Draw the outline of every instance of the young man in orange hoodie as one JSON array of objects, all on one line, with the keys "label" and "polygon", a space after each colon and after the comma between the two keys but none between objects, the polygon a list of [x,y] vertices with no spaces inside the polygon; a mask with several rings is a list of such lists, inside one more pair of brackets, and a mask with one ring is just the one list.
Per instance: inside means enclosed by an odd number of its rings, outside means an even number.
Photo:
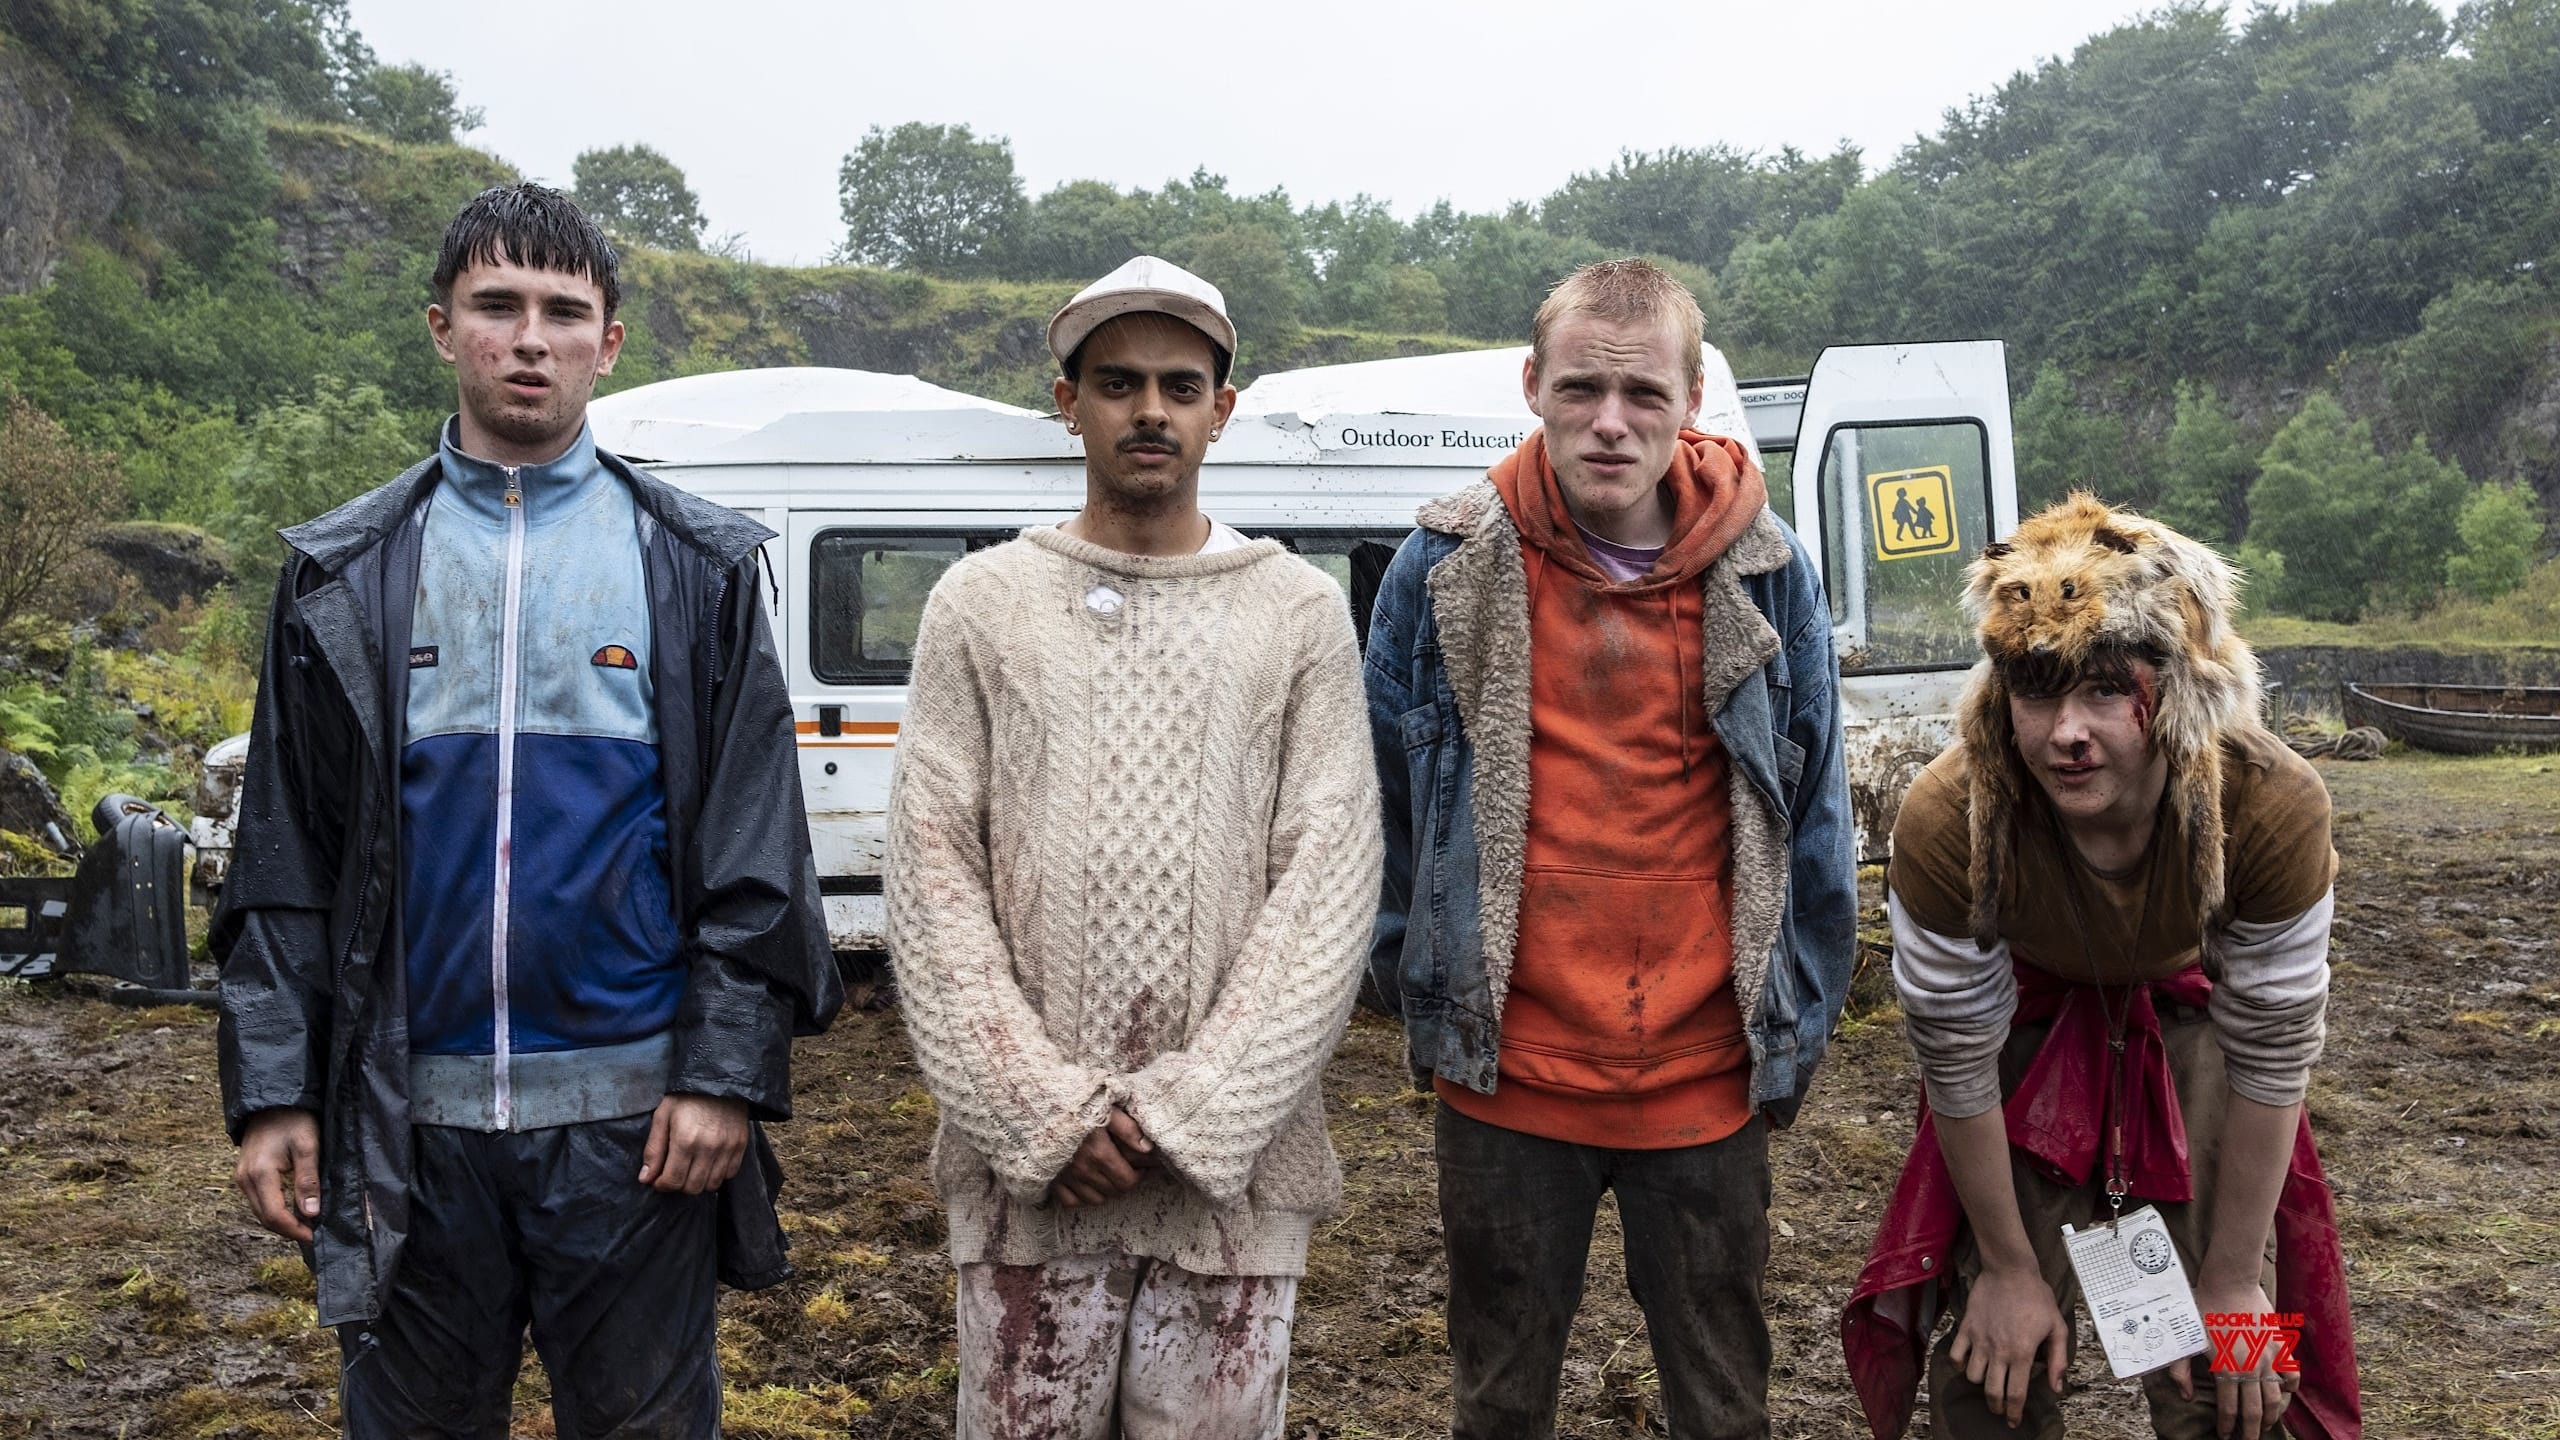
[{"label": "young man in orange hoodie", "polygon": [[1702,319],[1690,293],[1656,267],[1632,259],[1586,267],[1560,284],[1538,312],[1523,390],[1543,426],[1479,485],[1426,506],[1383,581],[1367,648],[1366,683],[1384,795],[1388,864],[1371,962],[1371,1000],[1403,1017],[1416,1076],[1429,1075],[1441,1101],[1436,1136],[1459,1437],[1551,1434],[1560,1370],[1600,1194],[1618,1194],[1630,1286],[1645,1312],[1673,1436],[1764,1436],[1770,1345],[1761,1306],[1769,1192],[1768,1127],[1792,1119],[1836,1019],[1854,957],[1855,876],[1828,612],[1809,556],[1767,505],[1764,479],[1743,444],[1689,430],[1703,401]]}]

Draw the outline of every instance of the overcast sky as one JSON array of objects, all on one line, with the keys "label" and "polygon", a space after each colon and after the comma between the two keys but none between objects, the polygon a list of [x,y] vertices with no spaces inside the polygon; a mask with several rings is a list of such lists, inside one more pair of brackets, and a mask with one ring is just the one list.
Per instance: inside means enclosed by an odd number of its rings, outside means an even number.
[{"label": "overcast sky", "polygon": [[1443,197],[1470,211],[1543,196],[1576,170],[1602,168],[1622,149],[1714,144],[1827,152],[1844,138],[1864,148],[1872,170],[1961,102],[2155,4],[2144,0],[1791,0],[1749,5],[1626,0],[1604,7],[1497,0],[1289,0],[1266,5],[1104,6],[791,0],[353,0],[354,17],[381,59],[449,71],[487,123],[469,138],[537,178],[566,185],[579,151],[639,141],[659,148],[686,171],[715,235],[738,230],[760,259],[813,263],[841,238],[836,171],[868,127],[922,119],[1009,137],[1029,194],[1081,177],[1149,188],[1205,165],[1243,194],[1283,186],[1301,204],[1373,194],[1407,217]]}]

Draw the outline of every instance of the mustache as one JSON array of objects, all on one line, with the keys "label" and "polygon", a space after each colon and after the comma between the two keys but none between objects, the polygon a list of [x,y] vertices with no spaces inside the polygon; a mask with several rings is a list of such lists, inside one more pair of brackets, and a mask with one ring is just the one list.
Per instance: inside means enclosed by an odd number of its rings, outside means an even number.
[{"label": "mustache", "polygon": [[1182,443],[1169,432],[1149,429],[1139,429],[1119,440],[1114,448],[1121,453],[1128,453],[1142,447],[1166,450],[1178,457],[1183,453]]}]

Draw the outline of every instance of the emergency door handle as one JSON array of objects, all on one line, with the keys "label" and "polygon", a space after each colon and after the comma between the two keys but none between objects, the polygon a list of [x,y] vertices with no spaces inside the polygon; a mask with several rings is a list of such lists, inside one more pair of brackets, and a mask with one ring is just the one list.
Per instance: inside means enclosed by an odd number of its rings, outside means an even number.
[{"label": "emergency door handle", "polygon": [[842,735],[843,707],[838,705],[823,705],[818,708],[818,733],[823,736],[833,737]]}]

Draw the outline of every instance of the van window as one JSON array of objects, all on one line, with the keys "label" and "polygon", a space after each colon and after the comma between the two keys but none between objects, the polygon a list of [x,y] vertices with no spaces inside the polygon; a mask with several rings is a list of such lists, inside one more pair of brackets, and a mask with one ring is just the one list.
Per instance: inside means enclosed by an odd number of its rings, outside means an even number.
[{"label": "van window", "polygon": [[1992,537],[1988,447],[1984,428],[1972,419],[1836,427],[1826,441],[1820,487],[1827,582],[1835,623],[1850,627],[1856,642],[1842,654],[1842,670],[1853,673],[1962,667],[1977,658],[1977,642],[1961,606],[1966,567]]},{"label": "van window", "polygon": [[[810,557],[812,670],[820,681],[831,684],[905,684],[924,600],[944,572],[965,554],[1012,538],[1013,532],[886,533],[866,530],[828,529],[813,537]],[[1282,530],[1246,528],[1250,538],[1273,538],[1329,575],[1344,588],[1363,646],[1380,579],[1408,530]]]},{"label": "van window", "polygon": [[1793,472],[1794,452],[1790,449],[1763,449],[1762,458],[1769,505],[1791,528],[1796,526]]},{"label": "van window", "polygon": [[988,538],[955,533],[890,535],[848,530],[827,530],[812,539],[810,560],[812,669],[821,681],[836,684],[904,684],[925,598],[942,573],[969,551],[990,542]]},{"label": "van window", "polygon": [[1359,642],[1365,648],[1369,623],[1379,584],[1399,545],[1410,532],[1409,528],[1377,531],[1246,530],[1254,539],[1269,535],[1331,577],[1346,593]]}]

